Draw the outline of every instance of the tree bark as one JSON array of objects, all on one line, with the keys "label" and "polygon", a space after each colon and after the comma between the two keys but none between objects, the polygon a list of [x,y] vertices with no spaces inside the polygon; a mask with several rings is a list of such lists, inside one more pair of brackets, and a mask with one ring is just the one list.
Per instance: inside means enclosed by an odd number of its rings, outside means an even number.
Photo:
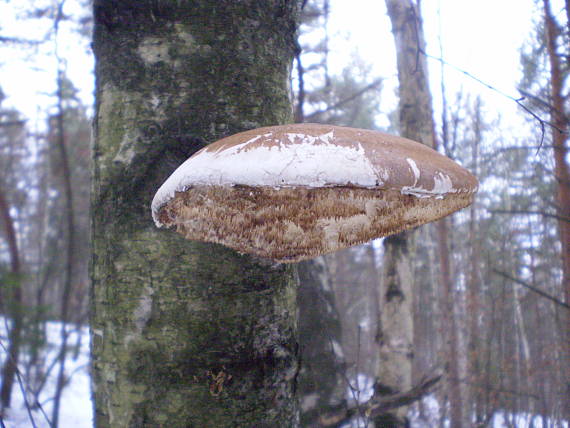
[{"label": "tree bark", "polygon": [[[380,318],[378,322],[378,330],[377,341],[380,347],[375,394],[380,397],[400,394],[412,386],[413,336],[413,279],[411,263],[411,252],[410,245],[413,245],[413,234],[408,232],[392,236],[384,240],[384,268],[382,288],[380,295]],[[407,426],[407,407],[400,407],[378,416],[373,420],[376,426],[394,427]]]},{"label": "tree bark", "polygon": [[[449,418],[450,428],[459,428],[470,425],[465,416],[463,398],[465,394],[460,383],[461,373],[460,354],[459,350],[460,346],[458,321],[457,298],[455,286],[452,279],[452,259],[450,255],[449,234],[449,218],[443,218],[436,223],[439,258],[440,283],[442,288],[442,319],[444,328],[441,332],[444,337],[444,353],[447,357],[448,376]],[[433,135],[433,146],[437,151],[441,146],[445,152],[450,146],[447,113],[447,99],[445,87],[445,78],[443,62],[441,66],[442,123],[441,130],[441,141]],[[440,45],[441,55],[443,59],[443,49]],[[434,129],[435,125],[432,119]]]},{"label": "tree bark", "polygon": [[445,335],[444,350],[446,356],[449,373],[449,388],[448,393],[450,409],[450,416],[449,420],[451,428],[460,428],[464,425],[463,404],[462,398],[463,392],[460,384],[459,343],[458,330],[455,303],[455,292],[451,277],[451,266],[449,254],[448,233],[448,224],[447,219],[443,219],[437,222],[438,243],[439,249],[441,284],[443,289],[444,329],[443,334]]},{"label": "tree bark", "polygon": [[[76,234],[74,204],[74,195],[71,171],[65,131],[64,86],[63,73],[58,70],[57,83],[57,112],[56,119],[57,135],[55,142],[61,163],[62,182],[65,198],[65,218],[66,236],[65,255],[66,253],[60,317],[61,324],[60,331],[60,345],[58,370],[52,415],[52,424],[55,428],[59,427],[59,413],[61,402],[62,392],[66,382],[65,369],[68,337],[67,326],[69,320],[71,299],[74,289],[74,275],[76,267],[76,257],[75,248]],[[60,3],[57,20],[62,16],[63,3]]]},{"label": "tree bark", "polygon": [[345,378],[343,378],[344,362],[342,351],[341,325],[335,303],[329,270],[325,257],[321,256],[311,260],[301,262],[298,267],[300,284],[298,294],[299,322],[299,340],[301,349],[302,365],[299,375],[298,393],[301,409],[300,425],[306,428],[317,427],[320,415],[331,407],[343,401],[346,388]]},{"label": "tree bark", "polygon": [[21,268],[17,237],[12,217],[10,213],[10,208],[6,199],[4,190],[0,187],[0,218],[3,225],[5,236],[7,242],[10,259],[10,276],[6,284],[9,287],[4,287],[4,301],[8,303],[3,309],[9,314],[12,321],[8,334],[9,343],[2,371],[2,384],[0,388],[0,417],[5,408],[9,408],[11,404],[12,391],[18,367],[23,326],[23,299],[21,283]]},{"label": "tree bark", "polygon": [[150,202],[157,188],[182,161],[209,142],[245,129],[289,122],[292,111],[289,98],[289,72],[296,45],[295,34],[300,0],[208,0],[161,2],[154,0],[94,0],[94,50],[96,57],[96,111],[92,205],[92,282],[91,333],[96,427],[159,427],[297,426],[298,416],[294,394],[298,363],[296,328],[296,275],[294,267],[242,255],[218,245],[186,241],[173,232],[156,229],[150,215]]},{"label": "tree bark", "polygon": [[[414,232],[407,232],[384,239],[384,277],[380,303],[381,313],[378,325],[380,354],[376,392],[387,395],[400,393],[412,387],[413,336],[413,300],[414,283],[411,265],[413,250]],[[428,81],[426,60],[422,54],[425,44],[421,24],[419,8],[410,0],[385,0],[392,27],[396,48],[400,95],[399,106],[399,128],[402,136],[431,146],[433,142],[433,116]],[[406,418],[407,408],[402,407],[394,411],[385,413],[374,419],[376,426],[405,426],[409,423]]]},{"label": "tree bark", "polygon": [[[553,147],[555,167],[555,176],[558,190],[557,199],[558,228],[561,241],[562,275],[562,287],[566,304],[570,304],[570,222],[562,220],[570,217],[570,166],[567,161],[568,155],[567,139],[568,133],[568,114],[565,109],[564,82],[563,68],[558,51],[557,40],[559,31],[554,17],[552,13],[549,0],[543,0],[547,50],[550,68],[550,86],[552,123],[556,126],[553,130]],[[561,332],[565,337],[563,351],[565,355],[566,369],[570,369],[570,326],[570,314],[566,313],[564,316],[566,320],[566,331]],[[560,393],[570,396],[568,388]],[[562,383],[570,384],[570,377]],[[570,398],[568,401],[570,409]]]}]

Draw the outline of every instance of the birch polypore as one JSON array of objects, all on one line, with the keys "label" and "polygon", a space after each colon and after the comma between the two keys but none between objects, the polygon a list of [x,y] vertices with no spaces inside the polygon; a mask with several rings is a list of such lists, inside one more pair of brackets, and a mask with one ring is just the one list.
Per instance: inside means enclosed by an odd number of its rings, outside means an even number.
[{"label": "birch polypore", "polygon": [[283,262],[296,262],[391,234],[439,219],[471,204],[478,185],[475,177],[453,161],[424,145],[402,138],[374,131],[318,124],[295,124],[255,129],[230,136],[212,144],[193,155],[177,169],[159,189],[152,202],[152,214],[157,227],[173,227],[188,239],[219,243],[239,251]]}]

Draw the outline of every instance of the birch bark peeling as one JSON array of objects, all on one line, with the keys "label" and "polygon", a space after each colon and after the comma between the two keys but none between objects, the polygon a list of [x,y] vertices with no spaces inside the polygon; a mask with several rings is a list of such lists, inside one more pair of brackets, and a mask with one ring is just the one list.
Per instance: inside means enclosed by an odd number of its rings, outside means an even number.
[{"label": "birch bark peeling", "polygon": [[155,190],[179,164],[207,143],[249,128],[291,122],[289,91],[290,64],[296,47],[295,37],[300,1],[293,0],[200,0],[189,2],[160,2],[149,0],[95,0],[94,5],[94,44],[97,83],[92,204],[92,282],[91,333],[96,427],[160,427],[295,426],[299,422],[294,394],[298,360],[296,330],[296,274],[294,268],[240,255],[222,246],[189,242],[171,232],[157,230],[148,211]]}]

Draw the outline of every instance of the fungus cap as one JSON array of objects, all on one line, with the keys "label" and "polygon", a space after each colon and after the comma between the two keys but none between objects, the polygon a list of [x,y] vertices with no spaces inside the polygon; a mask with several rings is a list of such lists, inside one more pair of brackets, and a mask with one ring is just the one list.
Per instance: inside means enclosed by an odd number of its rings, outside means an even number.
[{"label": "fungus cap", "polygon": [[200,150],[183,163],[158,190],[152,202],[152,214],[157,227],[174,227],[188,239],[219,243],[243,253],[248,253],[282,262],[295,262],[392,234],[439,219],[471,204],[478,185],[476,178],[457,163],[426,146],[406,139],[374,131],[318,124],[295,124],[254,129],[227,137]]}]

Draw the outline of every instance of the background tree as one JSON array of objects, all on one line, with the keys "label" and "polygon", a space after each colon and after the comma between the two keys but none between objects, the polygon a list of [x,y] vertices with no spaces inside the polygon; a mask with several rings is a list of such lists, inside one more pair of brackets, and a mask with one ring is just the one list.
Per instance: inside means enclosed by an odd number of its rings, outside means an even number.
[{"label": "background tree", "polygon": [[[0,179],[0,216],[2,228],[2,235],[6,243],[9,256],[9,264],[7,268],[3,267],[1,277],[3,287],[0,299],[1,310],[10,316],[12,322],[9,328],[5,359],[2,371],[2,382],[0,391],[1,409],[0,415],[11,403],[11,394],[15,379],[19,360],[23,329],[24,315],[24,305],[22,279],[21,257],[16,228],[12,210],[22,203],[20,192],[8,191],[18,188],[16,165],[21,164],[26,150],[23,143],[23,124],[17,111],[1,109],[0,114],[0,146],[5,162]],[[0,88],[0,109],[5,95]]]},{"label": "background tree", "polygon": [[[374,322],[373,295],[378,276],[370,272],[371,265],[362,261],[371,255],[372,246],[366,245],[299,263],[299,323],[302,366],[298,379],[302,426],[322,426],[322,417],[333,409],[344,408],[366,400],[364,390],[366,376],[372,376],[370,356],[376,354],[368,348],[373,347]],[[302,12],[299,40],[302,50],[296,55],[294,78],[296,120],[376,129],[375,121],[379,111],[381,79],[372,79],[370,67],[355,54],[340,75],[329,68],[329,44],[328,15],[330,11],[330,0],[308,2]]]},{"label": "background tree", "polygon": [[[380,294],[380,314],[378,324],[378,342],[380,350],[375,391],[382,396],[400,393],[412,387],[413,334],[413,314],[414,282],[412,264],[414,240],[414,232],[406,232],[384,239],[383,275],[382,288]],[[401,136],[431,146],[433,142],[433,123],[431,101],[425,56],[418,56],[418,50],[425,47],[419,6],[411,1],[397,1],[387,0],[386,4],[391,23],[396,47],[399,85],[399,132]],[[401,406],[397,411],[381,415],[374,420],[376,424],[387,426],[403,426],[407,425],[406,408]]]},{"label": "background tree", "polygon": [[320,416],[332,407],[344,404],[346,385],[345,377],[343,376],[344,362],[343,348],[339,341],[342,336],[341,325],[334,298],[334,291],[331,279],[331,272],[325,258],[321,256],[314,259],[300,263],[298,267],[299,275],[298,305],[299,309],[299,339],[301,358],[301,366],[298,378],[298,398],[300,402],[301,415],[300,422],[303,427],[318,427]]}]

